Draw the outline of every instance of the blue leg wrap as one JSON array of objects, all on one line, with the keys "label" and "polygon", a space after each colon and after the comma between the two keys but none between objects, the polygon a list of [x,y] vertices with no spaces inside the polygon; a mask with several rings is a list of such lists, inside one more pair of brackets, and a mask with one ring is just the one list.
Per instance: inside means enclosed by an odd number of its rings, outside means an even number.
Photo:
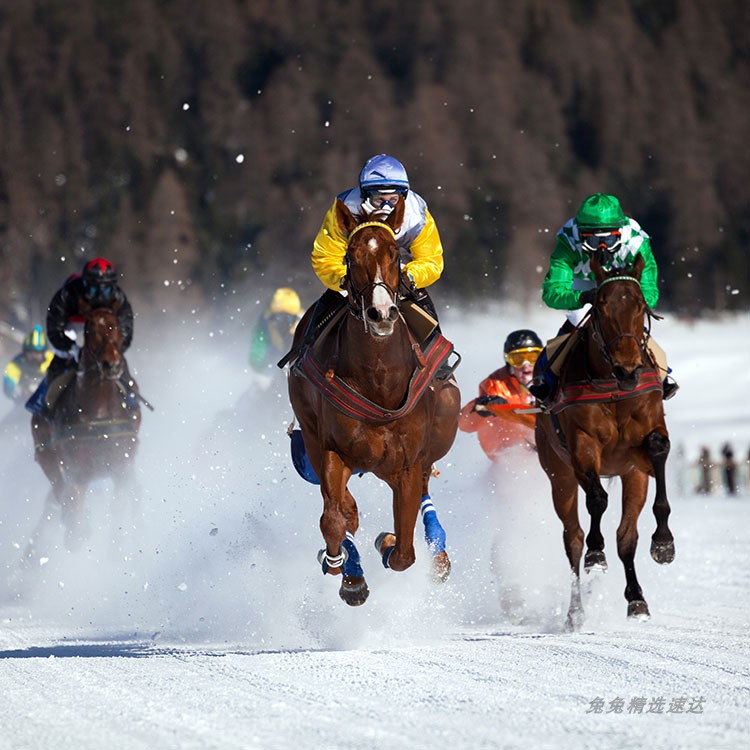
[{"label": "blue leg wrap", "polygon": [[25,405],[25,408],[32,413],[38,416],[42,415],[46,407],[45,403],[47,392],[47,380],[43,378],[36,390],[27,401]]},{"label": "blue leg wrap", "polygon": [[347,531],[345,539],[342,543],[342,548],[346,551],[347,556],[343,566],[343,572],[345,576],[364,577],[363,570],[360,563],[360,556],[354,542],[354,535]]},{"label": "blue leg wrap", "polygon": [[429,548],[433,555],[440,553],[445,551],[446,539],[446,534],[442,526],[439,521],[435,508],[428,493],[422,497],[421,510],[422,518],[425,529],[425,539]]},{"label": "blue leg wrap", "polygon": [[305,450],[304,443],[301,430],[296,429],[291,432],[291,449],[293,465],[301,477],[312,484],[319,485],[320,481],[311,465]]}]

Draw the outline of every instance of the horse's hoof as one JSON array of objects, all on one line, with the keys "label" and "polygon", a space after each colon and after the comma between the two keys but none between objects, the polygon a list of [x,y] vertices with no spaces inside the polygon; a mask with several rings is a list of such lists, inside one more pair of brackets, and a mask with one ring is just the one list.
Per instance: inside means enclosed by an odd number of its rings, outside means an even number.
[{"label": "horse's hoof", "polygon": [[572,609],[568,611],[566,620],[565,629],[568,632],[579,632],[584,624],[584,613],[583,609]]},{"label": "horse's hoof", "polygon": [[360,577],[346,576],[342,579],[342,584],[339,593],[341,599],[350,606],[360,606],[365,603],[369,595],[369,591],[365,579]]},{"label": "horse's hoof", "polygon": [[446,552],[442,551],[433,556],[432,561],[432,578],[437,583],[442,583],[448,580],[451,570],[451,565],[450,560]]},{"label": "horse's hoof", "polygon": [[658,542],[652,539],[651,549],[650,550],[652,558],[659,564],[670,564],[675,559],[675,547],[673,541],[665,542]]},{"label": "horse's hoof", "polygon": [[593,571],[600,571],[604,572],[607,570],[608,566],[605,554],[603,550],[587,550],[584,560],[584,570],[587,574]]},{"label": "horse's hoof", "polygon": [[650,619],[650,614],[647,603],[643,600],[635,600],[628,603],[628,608],[627,612],[628,618],[644,621]]}]

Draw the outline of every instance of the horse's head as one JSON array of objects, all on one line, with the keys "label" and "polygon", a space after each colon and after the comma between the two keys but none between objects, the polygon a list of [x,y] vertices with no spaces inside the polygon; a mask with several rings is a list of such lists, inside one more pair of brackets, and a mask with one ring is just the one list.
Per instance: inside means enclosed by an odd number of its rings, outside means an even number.
[{"label": "horse's head", "polygon": [[385,337],[390,336],[399,317],[398,302],[398,291],[400,280],[400,252],[394,237],[403,220],[405,207],[403,198],[399,198],[395,207],[387,216],[372,215],[365,220],[353,215],[342,201],[337,201],[336,214],[339,225],[348,239],[348,246],[345,258],[347,273],[344,287],[348,294],[351,311],[364,321],[367,330],[373,337]]},{"label": "horse's head", "polygon": [[120,329],[116,311],[109,308],[91,308],[87,311],[84,332],[84,344],[82,352],[83,366],[87,368],[96,368],[105,379],[118,380],[124,372],[125,364],[123,353],[123,337]]},{"label": "horse's head", "polygon": [[636,386],[640,371],[648,365],[645,348],[646,336],[644,329],[644,317],[648,310],[640,285],[640,279],[645,263],[643,257],[639,255],[631,268],[620,270],[606,271],[595,256],[591,257],[590,266],[597,282],[597,292],[592,312],[592,326],[594,342],[598,343],[602,354],[622,390],[630,390]]}]

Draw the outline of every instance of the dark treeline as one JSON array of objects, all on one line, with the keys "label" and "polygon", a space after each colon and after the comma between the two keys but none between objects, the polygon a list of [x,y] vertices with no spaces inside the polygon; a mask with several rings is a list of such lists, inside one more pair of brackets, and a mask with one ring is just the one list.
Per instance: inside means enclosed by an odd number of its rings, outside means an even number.
[{"label": "dark treeline", "polygon": [[259,283],[293,282],[312,296],[320,288],[309,267],[310,243],[335,193],[353,184],[362,162],[374,153],[390,152],[406,164],[413,187],[427,199],[441,231],[448,261],[439,294],[459,298],[537,297],[554,232],[590,192],[612,192],[652,236],[662,275],[662,307],[682,313],[749,307],[750,164],[748,92],[750,88],[750,5],[744,0],[499,0],[412,0],[210,0],[8,0],[0,3],[0,320],[17,327],[40,315],[58,284],[88,257],[107,254],[125,274],[128,293],[140,308],[215,304],[223,295],[245,295]]}]

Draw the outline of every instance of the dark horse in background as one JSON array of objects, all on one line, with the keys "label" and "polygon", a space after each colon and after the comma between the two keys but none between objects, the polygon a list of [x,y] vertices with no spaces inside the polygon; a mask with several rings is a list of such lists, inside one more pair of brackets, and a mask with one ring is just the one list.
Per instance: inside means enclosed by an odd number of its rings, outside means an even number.
[{"label": "dark horse in background", "polygon": [[83,515],[85,495],[90,484],[97,479],[112,479],[115,492],[113,507],[116,518],[129,507],[132,512],[137,488],[134,470],[134,462],[141,419],[140,409],[126,403],[126,395],[119,381],[126,367],[123,351],[123,338],[118,323],[116,310],[105,308],[93,308],[86,315],[83,345],[75,375],[56,400],[52,413],[47,418],[35,414],[32,418],[32,432],[35,443],[35,457],[51,485],[44,512],[30,544],[27,556],[32,556],[45,520],[56,504],[61,510],[66,532],[66,545],[72,549],[89,535]]},{"label": "dark horse in background", "polygon": [[583,489],[591,522],[583,568],[607,568],[600,522],[609,500],[600,478],[618,476],[622,483],[622,516],[617,532],[617,552],[624,566],[629,617],[648,618],[649,610],[636,576],[634,561],[638,537],[637,522],[647,497],[649,477],[655,477],[656,493],[653,510],[658,525],[652,537],[651,556],[661,564],[670,563],[675,556],[674,542],[668,523],[670,508],[666,493],[665,466],[670,446],[663,408],[661,382],[648,351],[648,330],[644,328],[645,316],[652,316],[645,303],[639,282],[644,260],[639,256],[632,270],[605,272],[595,257],[590,262],[598,286],[589,321],[572,335],[579,336],[562,367],[559,392],[547,411],[537,416],[536,441],[540,463],[551,483],[555,511],[563,523],[565,551],[574,577],[566,626],[574,631],[584,622],[579,578],[584,536],[578,517],[578,486]]},{"label": "dark horse in background", "polygon": [[[330,333],[324,331],[314,346],[303,346],[303,352],[292,365],[289,380],[289,395],[294,412],[299,421],[309,462],[320,481],[323,505],[320,527],[327,547],[318,554],[325,574],[343,575],[340,597],[351,606],[363,604],[369,593],[353,538],[359,527],[358,507],[346,484],[354,472],[372,472],[392,489],[394,532],[382,532],[374,542],[386,567],[402,572],[415,562],[414,531],[420,508],[433,558],[433,571],[438,581],[448,577],[450,562],[444,548],[445,537],[429,498],[428,486],[434,462],[446,455],[455,439],[461,394],[451,378],[441,379],[433,375],[452,352],[452,347],[437,330],[423,352],[400,312],[400,257],[394,234],[404,219],[403,198],[383,221],[359,221],[340,200],[336,207],[338,223],[349,240],[345,259],[347,304],[338,328]],[[304,335],[312,309],[297,327],[297,343]]]}]

